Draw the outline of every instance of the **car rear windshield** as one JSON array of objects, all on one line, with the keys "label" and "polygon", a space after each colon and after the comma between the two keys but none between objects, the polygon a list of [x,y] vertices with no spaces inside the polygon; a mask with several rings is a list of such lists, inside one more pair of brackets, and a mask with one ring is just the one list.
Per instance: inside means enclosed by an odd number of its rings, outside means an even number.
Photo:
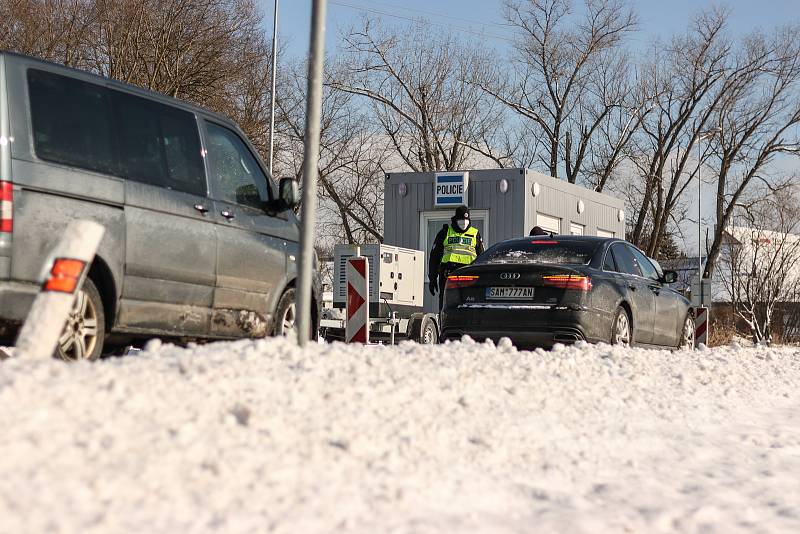
[{"label": "car rear windshield", "polygon": [[554,264],[579,264],[584,265],[589,263],[598,244],[591,242],[547,240],[531,239],[530,241],[516,241],[497,244],[491,247],[477,259],[475,263],[531,263]]}]

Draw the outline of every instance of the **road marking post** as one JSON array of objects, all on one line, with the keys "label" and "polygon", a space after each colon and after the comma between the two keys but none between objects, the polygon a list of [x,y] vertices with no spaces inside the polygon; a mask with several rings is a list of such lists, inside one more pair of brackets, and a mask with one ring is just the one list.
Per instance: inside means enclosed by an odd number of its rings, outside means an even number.
[{"label": "road marking post", "polygon": [[700,306],[700,307],[695,308],[695,347],[699,347],[700,344],[707,345],[707,340],[709,328],[708,329],[709,307]]},{"label": "road marking post", "polygon": [[68,225],[61,240],[53,250],[45,263],[40,279],[41,289],[37,295],[17,338],[14,355],[21,358],[43,359],[52,357],[54,353],[79,289],[81,288],[105,231],[103,226],[92,221],[76,220]]},{"label": "road marking post", "polygon": [[346,277],[347,291],[345,337],[346,343],[369,343],[369,270],[367,257],[357,256],[348,259],[346,265]]}]

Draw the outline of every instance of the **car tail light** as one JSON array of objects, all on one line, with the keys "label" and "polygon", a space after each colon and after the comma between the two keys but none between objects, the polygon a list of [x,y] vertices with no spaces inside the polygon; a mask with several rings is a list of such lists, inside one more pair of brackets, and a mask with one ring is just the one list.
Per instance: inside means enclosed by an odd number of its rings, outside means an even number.
[{"label": "car tail light", "polygon": [[558,241],[544,240],[534,240],[530,242],[531,244],[544,245],[551,245],[558,244]]},{"label": "car tail light", "polygon": [[447,278],[445,286],[445,289],[461,288],[473,285],[480,277],[477,275],[452,275]]},{"label": "car tail light", "polygon": [[44,290],[65,293],[74,293],[82,276],[86,263],[80,260],[59,258],[55,260],[49,276],[44,285]]},{"label": "car tail light", "polygon": [[0,233],[13,233],[13,187],[11,182],[4,181],[0,181]]},{"label": "car tail light", "polygon": [[547,275],[542,277],[543,279],[543,284],[546,286],[584,291],[589,291],[593,288],[590,276],[578,275]]}]

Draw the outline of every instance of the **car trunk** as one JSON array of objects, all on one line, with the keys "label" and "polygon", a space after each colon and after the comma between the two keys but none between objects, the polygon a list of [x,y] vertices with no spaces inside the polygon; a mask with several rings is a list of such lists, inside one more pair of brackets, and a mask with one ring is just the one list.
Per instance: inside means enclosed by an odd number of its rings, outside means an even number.
[{"label": "car trunk", "polygon": [[456,301],[460,304],[473,305],[499,306],[528,305],[566,307],[587,306],[589,298],[591,283],[587,275],[577,268],[548,264],[486,263],[460,269],[451,275],[446,293],[448,302]]}]

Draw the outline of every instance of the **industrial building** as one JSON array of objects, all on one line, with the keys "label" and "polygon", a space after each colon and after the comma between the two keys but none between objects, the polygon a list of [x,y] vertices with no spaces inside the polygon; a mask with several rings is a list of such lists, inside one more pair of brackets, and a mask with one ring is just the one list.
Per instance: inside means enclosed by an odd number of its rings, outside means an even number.
[{"label": "industrial building", "polygon": [[[502,240],[527,235],[535,224],[546,230],[559,234],[591,235],[624,238],[625,221],[624,202],[620,199],[527,169],[493,169],[445,172],[408,172],[387,174],[384,195],[384,244],[429,252],[436,233],[449,221],[457,206],[463,204],[469,206],[472,223],[480,232],[487,247]],[[425,291],[425,311],[436,311],[436,299]]]}]

